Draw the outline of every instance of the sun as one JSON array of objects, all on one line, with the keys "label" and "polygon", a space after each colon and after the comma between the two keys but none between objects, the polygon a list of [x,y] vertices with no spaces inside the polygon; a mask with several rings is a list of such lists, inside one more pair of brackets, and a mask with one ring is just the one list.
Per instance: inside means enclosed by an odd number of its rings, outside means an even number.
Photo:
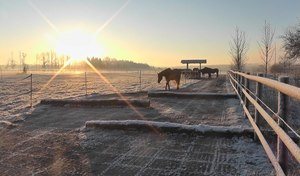
[{"label": "sun", "polygon": [[73,60],[78,61],[82,61],[89,57],[96,56],[94,57],[99,56],[103,54],[103,49],[100,44],[96,39],[95,35],[92,33],[90,33],[81,29],[73,29],[75,30],[66,31],[59,34],[56,40],[56,52],[59,54],[69,55]]}]

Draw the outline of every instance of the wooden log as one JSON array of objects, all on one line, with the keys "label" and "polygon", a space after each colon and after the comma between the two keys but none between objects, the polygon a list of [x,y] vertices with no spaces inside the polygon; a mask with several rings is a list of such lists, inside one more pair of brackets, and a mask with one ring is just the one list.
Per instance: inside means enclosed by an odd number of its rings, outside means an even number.
[{"label": "wooden log", "polygon": [[85,127],[88,128],[112,129],[126,130],[129,129],[148,130],[158,132],[156,131],[163,132],[189,133],[201,134],[223,136],[250,136],[253,132],[252,128],[229,127],[214,126],[204,125],[189,125],[177,123],[167,122],[162,122],[142,120],[94,120],[85,122]]},{"label": "wooden log", "polygon": [[186,92],[185,92],[167,91],[149,91],[148,93],[148,97],[168,97],[181,98],[185,98],[202,99],[221,99],[232,98],[236,98],[236,94],[232,93],[204,93]]},{"label": "wooden log", "polygon": [[150,100],[129,100],[113,99],[95,100],[74,100],[56,99],[43,99],[45,100],[41,100],[41,104],[48,105],[60,106],[64,106],[66,105],[79,107],[86,106],[96,107],[111,106],[127,106],[142,107],[146,107],[144,108],[150,107]]}]

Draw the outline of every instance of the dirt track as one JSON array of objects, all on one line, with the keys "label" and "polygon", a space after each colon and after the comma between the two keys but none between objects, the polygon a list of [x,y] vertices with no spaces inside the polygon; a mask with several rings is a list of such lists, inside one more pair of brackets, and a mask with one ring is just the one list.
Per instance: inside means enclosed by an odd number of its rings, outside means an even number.
[{"label": "dirt track", "polygon": [[233,92],[233,88],[232,90],[230,83],[227,80],[227,76],[225,75],[219,75],[219,77],[217,78],[207,78],[205,77],[200,80],[201,81],[197,83],[192,85],[185,88],[180,89],[179,91],[186,92],[194,92],[213,93],[228,93]]},{"label": "dirt track", "polygon": [[[118,107],[95,108],[61,107],[41,105],[36,107],[32,113],[26,117],[25,121],[17,123],[17,127],[11,128],[0,128],[0,170],[3,175],[62,175],[66,174],[75,175],[155,175],[201,175],[205,174],[228,175],[274,175],[273,169],[260,145],[253,142],[252,139],[240,137],[226,137],[205,136],[170,133],[159,134],[136,131],[96,130],[79,130],[87,120],[106,119],[138,119],[175,122],[189,124],[205,124],[210,125],[248,127],[249,125],[241,112],[237,99],[216,100],[165,98],[151,98],[151,108],[137,108],[138,114],[130,108]],[[225,77],[218,79],[205,80],[179,91],[207,91],[220,92],[229,91]],[[127,98],[148,98],[145,93],[139,94],[127,94]],[[87,98],[115,98],[116,95],[99,96],[94,95]],[[211,85],[221,85],[216,88],[211,89]]]}]

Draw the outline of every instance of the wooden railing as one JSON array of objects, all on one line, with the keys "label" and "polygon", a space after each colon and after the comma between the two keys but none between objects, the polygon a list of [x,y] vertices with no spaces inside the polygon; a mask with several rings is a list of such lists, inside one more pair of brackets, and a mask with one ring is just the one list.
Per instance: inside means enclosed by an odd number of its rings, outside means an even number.
[{"label": "wooden railing", "polygon": [[[288,151],[296,160],[296,162],[300,163],[300,149],[298,145],[294,142],[288,134],[288,130],[294,132],[296,137],[300,137],[298,133],[289,126],[286,122],[287,111],[288,101],[288,97],[300,100],[300,88],[288,84],[288,77],[279,77],[279,81],[273,80],[267,78],[263,78],[261,74],[259,74],[256,76],[239,72],[229,71],[228,76],[232,85],[234,90],[241,101],[246,117],[248,118],[254,130],[254,139],[260,141],[270,160],[275,169],[277,175],[286,175],[288,168]],[[279,119],[275,121],[270,114],[268,114],[265,108],[271,109],[261,100],[262,94],[262,85],[264,85],[274,89],[274,90],[278,91],[278,108],[277,112],[273,114]],[[262,118],[266,121],[269,126],[273,129],[277,136],[277,152],[274,153],[271,148],[264,136],[261,130],[260,126],[260,122]],[[256,82],[256,90],[254,94],[250,89],[250,81]],[[249,108],[250,103],[252,104],[255,110],[254,116],[250,113]]]}]

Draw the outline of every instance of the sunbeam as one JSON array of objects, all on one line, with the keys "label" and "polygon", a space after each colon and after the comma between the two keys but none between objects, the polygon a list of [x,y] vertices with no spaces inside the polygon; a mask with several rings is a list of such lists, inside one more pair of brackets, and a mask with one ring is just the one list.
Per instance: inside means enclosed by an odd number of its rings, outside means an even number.
[{"label": "sunbeam", "polygon": [[[109,81],[106,77],[102,75],[100,71],[95,68],[88,60],[85,60],[85,61],[88,65],[88,66],[92,68],[92,69],[105,83],[109,85],[109,86],[121,99],[122,100],[138,115],[140,119],[145,120],[146,120],[142,114],[128,101],[127,100],[118,90],[118,89],[115,88]],[[150,125],[149,126],[153,131],[159,135],[163,134],[159,132],[158,129],[155,128]]]},{"label": "sunbeam", "polygon": [[59,33],[59,31],[57,27],[44,15],[34,3],[30,0],[28,0],[29,5],[40,15],[43,19],[55,32]]},{"label": "sunbeam", "polygon": [[47,82],[37,93],[38,94],[40,93],[47,88],[54,79],[65,69],[68,65],[72,63],[72,61],[74,60],[70,59],[55,73]]},{"label": "sunbeam", "polygon": [[127,0],[115,13],[115,14],[108,19],[105,23],[96,30],[95,35],[96,36],[110,23],[111,23],[112,20],[117,16],[118,16],[121,11],[128,5],[131,0]]}]

